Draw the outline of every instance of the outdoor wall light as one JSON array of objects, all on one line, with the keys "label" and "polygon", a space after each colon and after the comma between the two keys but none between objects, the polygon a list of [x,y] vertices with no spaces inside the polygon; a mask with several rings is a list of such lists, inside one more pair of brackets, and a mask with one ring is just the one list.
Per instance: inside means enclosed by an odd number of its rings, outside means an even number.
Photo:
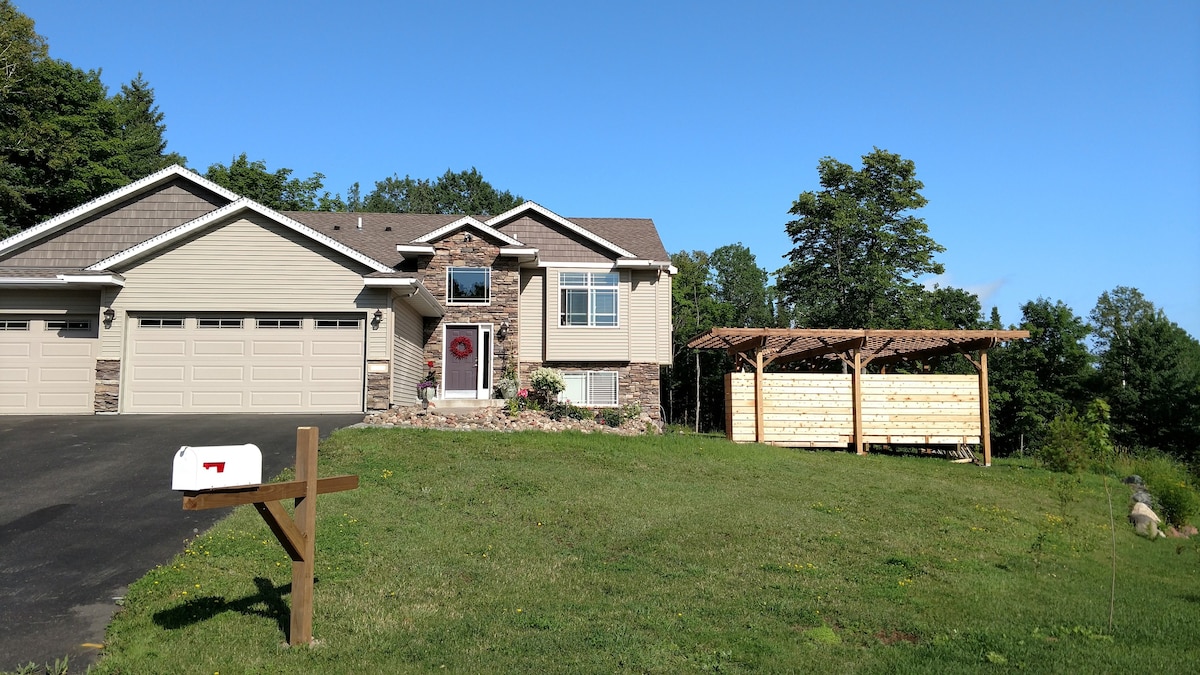
[{"label": "outdoor wall light", "polygon": [[376,325],[380,324],[383,317],[383,313],[381,309],[376,309],[373,315],[373,320]]},{"label": "outdoor wall light", "polygon": [[497,334],[497,338],[501,340],[505,339],[507,335],[509,327],[509,323],[503,320],[498,329]]},{"label": "outdoor wall light", "polygon": [[115,310],[110,307],[103,312],[104,321],[111,323],[115,318]]}]

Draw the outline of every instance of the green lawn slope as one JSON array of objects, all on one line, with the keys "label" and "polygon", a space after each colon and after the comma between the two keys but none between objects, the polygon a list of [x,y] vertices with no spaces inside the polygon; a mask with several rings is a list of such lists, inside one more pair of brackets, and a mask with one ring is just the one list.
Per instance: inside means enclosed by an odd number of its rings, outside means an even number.
[{"label": "green lawn slope", "polygon": [[1200,672],[1200,549],[1193,541],[1139,539],[1125,522],[1130,490],[1109,480],[1116,521],[1116,595],[1112,630],[1109,623],[1113,547],[1104,479],[1051,474],[1028,464],[1001,461],[989,469],[924,458],[799,451],[693,436],[622,438],[604,435],[351,429],[337,432],[321,446],[321,475],[359,473],[360,489],[319,497],[314,631],[317,645],[287,649],[289,560],[251,507],[242,508],[191,544],[183,555],[134,584],[110,629],[99,673],[619,672],[969,672],[1016,669],[1038,672]]}]

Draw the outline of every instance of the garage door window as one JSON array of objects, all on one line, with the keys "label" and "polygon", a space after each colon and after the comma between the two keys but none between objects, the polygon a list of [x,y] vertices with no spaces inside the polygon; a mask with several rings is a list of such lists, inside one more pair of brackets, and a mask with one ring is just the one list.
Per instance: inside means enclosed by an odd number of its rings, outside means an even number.
[{"label": "garage door window", "polygon": [[182,328],[184,323],[182,318],[141,318],[139,321],[139,327],[148,328]]},{"label": "garage door window", "polygon": [[321,319],[316,321],[316,328],[323,329],[343,329],[358,328],[362,325],[358,319]]},{"label": "garage door window", "polygon": [[242,319],[223,318],[200,318],[198,321],[198,328],[234,328],[239,329],[243,327],[243,323]]},{"label": "garage door window", "polygon": [[76,321],[54,320],[45,322],[45,326],[46,330],[59,331],[91,331],[91,321]]},{"label": "garage door window", "polygon": [[29,331],[29,321],[25,320],[0,320],[0,330],[7,331]]},{"label": "garage door window", "polygon": [[257,328],[266,329],[298,329],[302,327],[302,319],[257,319],[256,324]]}]

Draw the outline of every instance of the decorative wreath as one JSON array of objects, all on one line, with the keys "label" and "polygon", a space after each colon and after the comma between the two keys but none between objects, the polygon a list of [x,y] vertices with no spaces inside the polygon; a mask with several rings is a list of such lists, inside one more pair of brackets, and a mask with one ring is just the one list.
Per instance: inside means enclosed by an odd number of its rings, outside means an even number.
[{"label": "decorative wreath", "polygon": [[463,336],[458,336],[451,341],[449,347],[450,353],[456,358],[461,360],[467,357],[473,353],[473,346],[469,337]]}]

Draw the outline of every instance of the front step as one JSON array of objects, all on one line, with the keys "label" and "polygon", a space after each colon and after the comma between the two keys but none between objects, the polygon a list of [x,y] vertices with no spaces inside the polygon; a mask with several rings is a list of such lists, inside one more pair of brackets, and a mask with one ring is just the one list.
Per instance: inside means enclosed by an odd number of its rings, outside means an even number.
[{"label": "front step", "polygon": [[439,398],[430,400],[430,408],[442,411],[446,410],[467,409],[499,408],[505,405],[504,399],[441,399]]}]

